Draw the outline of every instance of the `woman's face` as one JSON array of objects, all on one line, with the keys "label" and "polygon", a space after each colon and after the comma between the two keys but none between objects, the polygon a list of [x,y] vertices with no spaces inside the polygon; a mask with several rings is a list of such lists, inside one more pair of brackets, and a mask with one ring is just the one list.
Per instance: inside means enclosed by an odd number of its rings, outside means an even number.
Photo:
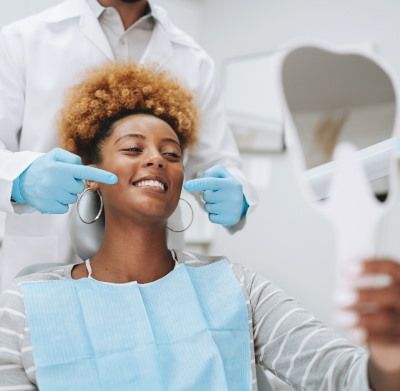
[{"label": "woman's face", "polygon": [[111,172],[118,176],[118,183],[114,185],[106,185],[98,183],[98,188],[102,193],[106,215],[113,214],[130,218],[134,218],[138,221],[145,221],[165,222],[175,209],[179,200],[182,186],[184,173],[179,140],[173,129],[165,121],[150,115],[139,114],[126,117],[114,123],[112,135],[101,144],[101,163],[97,167]]}]

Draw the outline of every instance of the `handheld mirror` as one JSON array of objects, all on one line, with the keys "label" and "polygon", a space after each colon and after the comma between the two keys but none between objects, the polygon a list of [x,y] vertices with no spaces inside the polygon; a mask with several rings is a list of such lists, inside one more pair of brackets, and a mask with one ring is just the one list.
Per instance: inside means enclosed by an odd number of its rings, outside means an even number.
[{"label": "handheld mirror", "polygon": [[[354,286],[350,276],[352,271],[360,267],[362,259],[376,255],[380,221],[396,199],[395,150],[394,134],[398,128],[396,113],[396,91],[391,71],[371,52],[336,47],[327,44],[306,42],[293,46],[283,54],[280,65],[280,90],[285,123],[286,145],[294,159],[298,182],[304,195],[321,215],[325,216],[334,228],[336,239],[336,281],[335,296],[338,302],[344,304],[347,298],[351,296]],[[343,313],[337,311],[335,323],[339,323]]]}]

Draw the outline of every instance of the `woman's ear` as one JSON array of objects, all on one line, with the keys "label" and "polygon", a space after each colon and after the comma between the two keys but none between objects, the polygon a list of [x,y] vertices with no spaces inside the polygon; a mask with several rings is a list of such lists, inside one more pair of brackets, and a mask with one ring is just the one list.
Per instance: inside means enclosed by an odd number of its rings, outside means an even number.
[{"label": "woman's ear", "polygon": [[98,190],[99,188],[99,182],[91,181],[87,180],[85,181],[86,187],[87,187],[94,191]]},{"label": "woman's ear", "polygon": [[[97,182],[89,180],[85,180],[86,187],[87,187],[95,191],[99,189],[99,182]],[[97,165],[93,164],[91,164],[88,166],[98,168]]]}]

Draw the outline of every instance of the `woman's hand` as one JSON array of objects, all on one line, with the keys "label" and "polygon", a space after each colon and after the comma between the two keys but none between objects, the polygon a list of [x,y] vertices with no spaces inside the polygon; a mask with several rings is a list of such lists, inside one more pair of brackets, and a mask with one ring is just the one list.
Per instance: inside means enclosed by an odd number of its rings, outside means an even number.
[{"label": "woman's hand", "polygon": [[365,261],[359,286],[358,291],[358,300],[351,309],[358,315],[358,322],[357,326],[363,329],[365,333],[365,339],[370,351],[369,376],[371,385],[374,390],[400,390],[400,263],[387,259],[374,259]]},{"label": "woman's hand", "polygon": [[360,281],[363,286],[358,289],[358,299],[354,309],[358,313],[359,319],[358,325],[366,331],[366,341],[369,345],[374,344],[400,345],[400,263],[390,260],[384,259],[366,260]]}]

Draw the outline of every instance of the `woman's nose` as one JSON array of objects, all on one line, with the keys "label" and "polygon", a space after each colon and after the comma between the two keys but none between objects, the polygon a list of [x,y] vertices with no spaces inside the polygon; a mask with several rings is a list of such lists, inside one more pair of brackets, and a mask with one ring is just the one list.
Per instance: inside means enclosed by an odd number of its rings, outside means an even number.
[{"label": "woman's nose", "polygon": [[159,168],[163,168],[165,166],[165,162],[162,156],[158,153],[153,153],[155,154],[150,154],[152,155],[148,157],[145,165],[148,167],[151,166],[155,166]]},{"label": "woman's nose", "polygon": [[147,162],[146,166],[151,166],[155,165],[156,166],[159,168],[163,168],[164,166],[164,164],[160,162],[158,163],[151,162]]}]

